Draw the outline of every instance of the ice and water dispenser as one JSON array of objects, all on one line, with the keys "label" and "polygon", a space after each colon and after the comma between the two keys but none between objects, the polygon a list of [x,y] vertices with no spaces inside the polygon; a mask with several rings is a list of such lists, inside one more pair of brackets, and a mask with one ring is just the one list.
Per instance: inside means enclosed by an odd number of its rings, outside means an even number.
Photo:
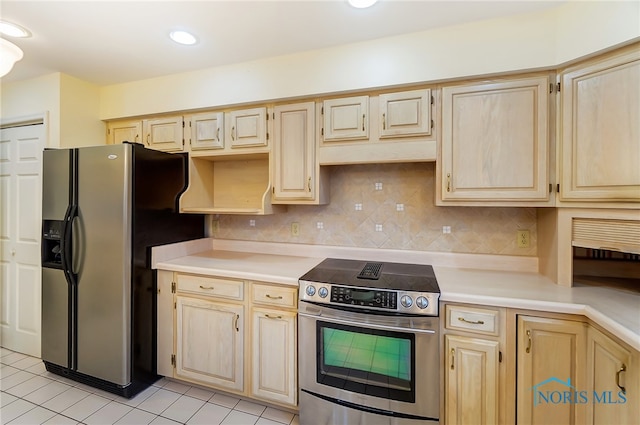
[{"label": "ice and water dispenser", "polygon": [[64,221],[60,220],[43,220],[42,253],[42,266],[52,268],[58,268],[62,269],[62,249],[63,227]]}]

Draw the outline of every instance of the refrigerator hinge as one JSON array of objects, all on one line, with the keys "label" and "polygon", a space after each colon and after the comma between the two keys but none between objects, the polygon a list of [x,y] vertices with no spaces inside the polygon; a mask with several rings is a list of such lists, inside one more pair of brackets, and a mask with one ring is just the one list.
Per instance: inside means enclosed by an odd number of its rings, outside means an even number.
[{"label": "refrigerator hinge", "polygon": [[173,282],[171,284],[171,292],[174,293],[176,292],[176,284],[177,283]]},{"label": "refrigerator hinge", "polygon": [[175,369],[176,365],[176,357],[173,353],[171,356],[171,364]]}]

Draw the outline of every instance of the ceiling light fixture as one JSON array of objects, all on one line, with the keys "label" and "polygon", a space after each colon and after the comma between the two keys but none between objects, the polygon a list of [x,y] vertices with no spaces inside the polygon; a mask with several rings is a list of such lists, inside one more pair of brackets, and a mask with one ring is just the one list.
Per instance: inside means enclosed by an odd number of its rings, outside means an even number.
[{"label": "ceiling light fixture", "polygon": [[170,38],[177,43],[185,45],[194,45],[197,41],[196,37],[189,33],[185,31],[178,30],[170,32]]},{"label": "ceiling light fixture", "polygon": [[377,2],[377,0],[347,0],[350,5],[356,8],[367,8],[371,6]]},{"label": "ceiling light fixture", "polygon": [[0,33],[7,36],[19,38],[23,38],[30,37],[31,33],[26,29],[16,24],[6,21],[0,20]]},{"label": "ceiling light fixture", "polygon": [[19,47],[12,43],[0,37],[0,77],[4,76],[10,72],[16,62],[22,59],[23,55],[23,51]]}]

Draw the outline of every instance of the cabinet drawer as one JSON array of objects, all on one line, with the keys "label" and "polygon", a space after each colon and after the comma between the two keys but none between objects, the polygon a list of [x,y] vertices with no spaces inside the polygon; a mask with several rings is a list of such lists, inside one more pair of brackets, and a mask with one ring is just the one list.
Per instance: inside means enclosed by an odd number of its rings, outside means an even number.
[{"label": "cabinet drawer", "polygon": [[499,335],[499,311],[495,310],[446,305],[446,329],[467,331],[493,335]]},{"label": "cabinet drawer", "polygon": [[295,308],[297,300],[297,288],[293,287],[276,286],[257,284],[252,284],[252,302],[254,303],[278,306],[290,308]]},{"label": "cabinet drawer", "polygon": [[189,275],[177,274],[177,290],[180,292],[192,293],[217,297],[236,300],[243,300],[243,281],[237,280],[214,277],[208,277]]}]

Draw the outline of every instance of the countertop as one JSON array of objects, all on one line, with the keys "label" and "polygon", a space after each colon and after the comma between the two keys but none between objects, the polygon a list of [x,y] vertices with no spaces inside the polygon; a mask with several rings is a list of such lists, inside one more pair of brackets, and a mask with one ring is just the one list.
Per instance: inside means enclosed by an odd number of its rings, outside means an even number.
[{"label": "countertop", "polygon": [[[577,286],[571,287],[560,286],[540,274],[528,272],[485,270],[470,268],[433,265],[441,292],[441,301],[524,309],[560,313],[584,315],[640,352],[640,294],[606,287]],[[228,277],[296,286],[300,277],[326,257],[271,254],[262,252],[230,251],[211,248],[210,239],[187,245],[177,245],[154,248],[153,267],[162,270]]]}]

